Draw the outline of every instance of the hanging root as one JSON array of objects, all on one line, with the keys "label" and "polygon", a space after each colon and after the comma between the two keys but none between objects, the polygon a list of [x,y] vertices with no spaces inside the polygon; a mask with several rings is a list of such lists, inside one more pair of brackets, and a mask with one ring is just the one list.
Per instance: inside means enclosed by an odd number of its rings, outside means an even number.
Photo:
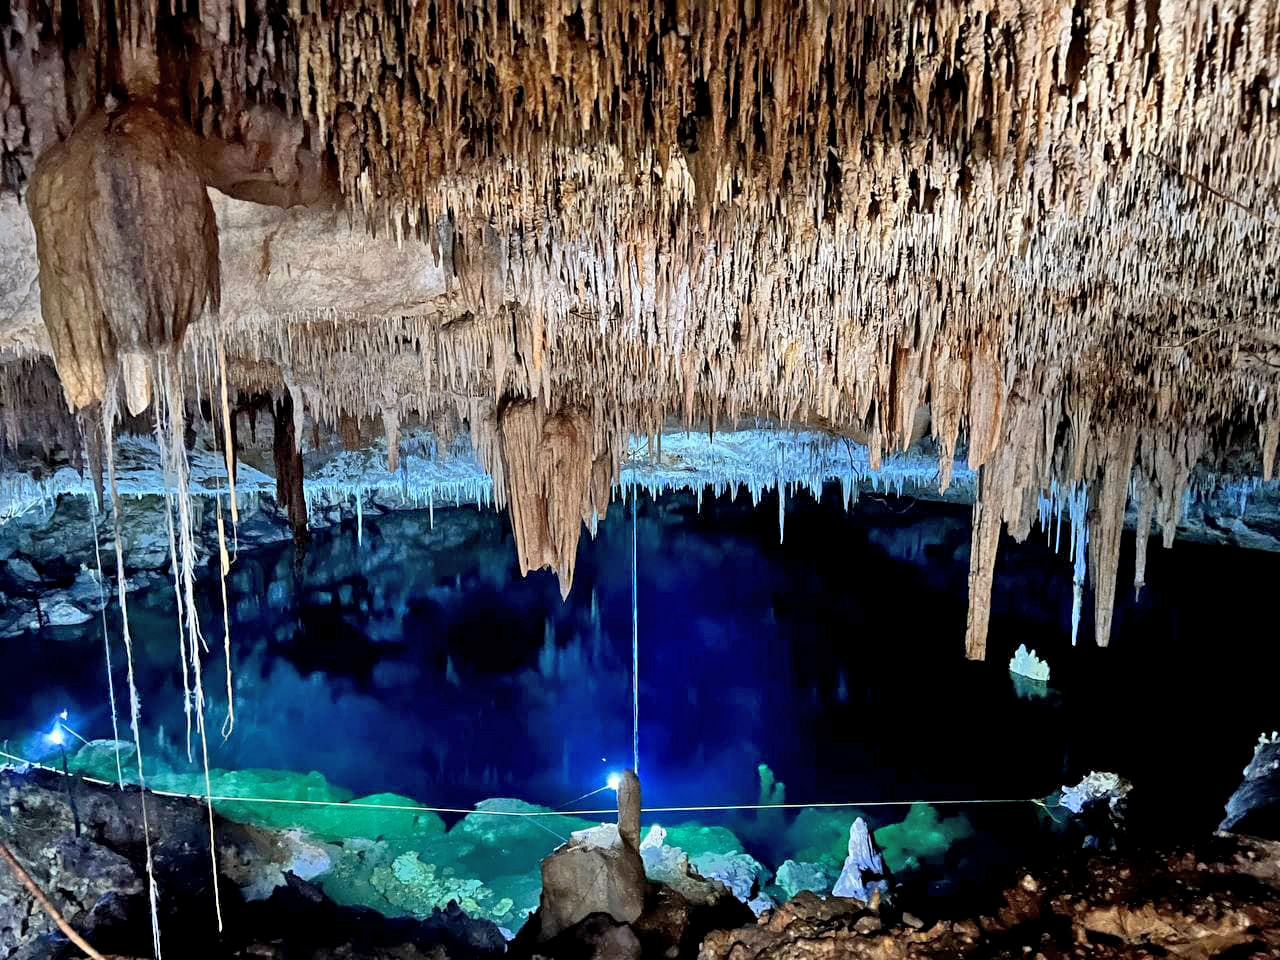
[{"label": "hanging root", "polygon": [[147,799],[140,731],[140,701],[136,685],[127,607],[127,597],[120,512],[121,504],[115,472],[114,441],[114,425],[118,402],[118,384],[113,376],[103,408],[104,435],[113,517],[113,534],[117,565],[117,586],[122,625],[122,634],[127,660],[127,675],[130,697],[130,722],[136,750],[145,850],[155,960],[162,960],[158,897],[147,808]]},{"label": "hanging root", "polygon": [[157,380],[161,385],[161,404],[167,404],[170,439],[166,464],[166,487],[175,482],[179,522],[178,533],[180,552],[172,558],[175,566],[181,570],[182,594],[187,632],[186,650],[189,656],[195,697],[196,726],[200,737],[208,817],[215,911],[219,932],[223,929],[218,881],[216,840],[205,721],[205,702],[202,680],[201,650],[206,647],[200,630],[194,587],[196,558],[190,504],[189,465],[183,440],[185,421],[184,395],[178,358],[174,353],[163,353],[156,363]]},{"label": "hanging root", "polygon": [[48,898],[34,881],[5,844],[0,843],[0,860],[4,861],[19,882],[49,916],[68,940],[93,960],[104,960],[106,959],[75,931],[57,908]]},{"label": "hanging root", "polygon": [[[235,453],[230,412],[224,343],[220,329],[217,335],[217,354],[226,468],[229,496],[229,505],[234,545],[238,552],[238,507],[235,485]],[[227,714],[221,732],[224,740],[230,736],[234,729],[234,694],[231,661],[230,626],[226,587],[226,578],[230,565],[227,549],[220,494],[217,498],[217,522],[221,595],[223,608],[224,654],[226,673]]]},{"label": "hanging root", "polygon": [[[187,762],[194,762],[192,732],[192,694],[188,661],[184,606],[181,588],[177,547],[173,519],[173,501],[166,475],[165,515],[174,588],[183,690],[183,704],[186,727]],[[155,406],[156,441],[161,461],[168,474],[168,426],[165,419],[166,402],[163,393]]]},{"label": "hanging root", "polygon": [[[224,656],[226,672],[227,715],[221,731],[224,740],[230,736],[234,729],[235,718],[233,684],[231,661],[229,610],[227,597],[226,580],[230,565],[226,544],[224,525],[220,493],[216,497],[216,513],[219,553],[219,569],[224,631]],[[232,493],[233,515],[234,517],[234,493]]]},{"label": "hanging root", "polygon": [[[115,694],[109,630],[107,620],[103,569],[97,525],[97,513],[104,505],[99,498],[91,498],[92,511],[90,522],[93,535],[97,568],[97,580],[104,645],[107,682],[112,725],[115,760],[117,769],[117,781],[119,788],[123,789],[123,777],[119,746],[118,713]],[[92,430],[101,456],[101,432],[90,423],[86,423],[86,436]],[[94,469],[96,486],[101,484],[101,464],[99,459]]]},{"label": "hanging root", "polygon": [[229,402],[225,350],[220,329],[217,336],[218,361],[225,456],[230,499],[230,511],[234,543],[238,549],[238,506],[235,485],[235,452]]}]

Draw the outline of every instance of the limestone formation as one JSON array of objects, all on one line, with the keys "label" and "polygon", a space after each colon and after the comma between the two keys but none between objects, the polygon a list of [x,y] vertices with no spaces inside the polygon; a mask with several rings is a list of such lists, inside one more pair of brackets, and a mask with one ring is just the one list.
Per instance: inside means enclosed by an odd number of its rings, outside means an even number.
[{"label": "limestone formation", "polygon": [[41,157],[33,175],[28,200],[39,250],[42,311],[69,406],[75,411],[105,398],[109,376],[122,376],[130,413],[141,413],[151,402],[147,356],[180,348],[187,327],[208,305],[216,309],[220,298],[217,224],[194,159],[197,149],[192,134],[151,107],[141,104],[115,112],[95,111],[78,124],[65,143],[55,145]]},{"label": "limestone formation", "polygon": [[628,770],[621,775],[618,790],[619,821],[618,825],[620,834],[625,843],[638,851],[641,845],[641,817],[642,799],[640,782],[634,771]]},{"label": "limestone formation", "polygon": [[882,858],[873,841],[865,820],[860,816],[854,820],[850,830],[847,855],[841,873],[832,890],[832,896],[855,899],[868,904],[876,893],[883,894],[888,892],[887,872]]},{"label": "limestone formation", "polygon": [[633,923],[643,912],[647,883],[643,862],[637,848],[624,841],[616,824],[604,824],[598,827],[575,832],[570,839],[543,862],[541,903],[536,916],[539,940],[548,940],[594,914],[606,914],[618,923]]},{"label": "limestone formation", "polygon": [[[391,464],[410,424],[467,432],[511,514],[522,570],[550,567],[569,589],[580,528],[605,512],[626,437],[659,434],[668,423],[712,432],[747,417],[814,426],[868,447],[871,464],[931,433],[945,491],[956,455],[982,470],[971,555],[967,655],[984,656],[998,543],[1070,511],[1079,605],[1091,589],[1095,642],[1109,642],[1121,523],[1135,493],[1141,548],[1156,526],[1169,544],[1195,471],[1250,446],[1249,472],[1271,476],[1280,430],[1280,295],[1276,283],[1280,177],[1280,1],[1171,0],[1154,4],[1010,2],[723,4],[385,4],[364,0],[338,5],[213,0],[181,18],[162,6],[16,0],[0,22],[0,188],[25,193],[40,236],[37,312],[30,236],[17,229],[0,236],[0,357],[6,367],[52,354],[72,406],[93,405],[119,369],[131,410],[147,402],[147,353],[179,346],[191,401],[224,370],[233,392],[291,394],[300,416],[328,430],[352,419],[383,423]],[[49,436],[47,397],[10,392],[0,375],[0,420]],[[233,242],[218,256],[211,208]],[[198,317],[226,289],[217,326]],[[103,109],[119,88],[130,94],[124,109]],[[227,196],[266,206],[248,214]]]}]

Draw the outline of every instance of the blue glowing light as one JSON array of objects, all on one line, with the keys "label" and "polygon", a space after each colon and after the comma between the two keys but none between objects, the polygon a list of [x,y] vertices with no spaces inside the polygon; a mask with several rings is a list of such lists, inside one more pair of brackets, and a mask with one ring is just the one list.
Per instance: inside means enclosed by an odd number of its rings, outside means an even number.
[{"label": "blue glowing light", "polygon": [[52,745],[62,746],[65,742],[65,736],[60,722],[55,722],[54,726],[46,738]]},{"label": "blue glowing light", "polygon": [[611,790],[617,791],[619,788],[621,783],[622,777],[620,773],[615,772],[608,775],[606,782],[606,787]]}]

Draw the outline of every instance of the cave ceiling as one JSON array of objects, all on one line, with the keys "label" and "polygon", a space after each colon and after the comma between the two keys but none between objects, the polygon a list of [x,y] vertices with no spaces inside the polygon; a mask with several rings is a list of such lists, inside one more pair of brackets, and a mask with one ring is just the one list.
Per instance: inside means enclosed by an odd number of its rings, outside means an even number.
[{"label": "cave ceiling", "polygon": [[[132,414],[147,409],[163,355],[192,395],[227,382],[232,394],[287,393],[294,407],[334,431],[351,418],[375,420],[391,442],[412,421],[468,432],[502,504],[510,504],[523,568],[553,567],[568,588],[580,526],[605,510],[627,437],[675,423],[715,431],[751,416],[822,429],[867,445],[872,465],[931,436],[945,489],[955,455],[981,471],[975,503],[967,653],[983,656],[999,535],[1027,536],[1043,498],[1084,497],[1097,641],[1107,643],[1125,509],[1136,504],[1142,545],[1153,525],[1170,537],[1193,469],[1247,449],[1250,469],[1270,480],[1280,433],[1280,1],[1175,0],[827,2],[330,2],[148,3],[10,0],[0,13],[0,399],[8,440],[42,431],[69,445],[119,392]],[[42,371],[53,360],[62,395]]]}]

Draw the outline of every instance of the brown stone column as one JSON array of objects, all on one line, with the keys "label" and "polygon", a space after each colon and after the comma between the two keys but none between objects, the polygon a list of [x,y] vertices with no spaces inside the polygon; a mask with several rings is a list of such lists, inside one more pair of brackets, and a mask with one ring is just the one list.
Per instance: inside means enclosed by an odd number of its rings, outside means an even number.
[{"label": "brown stone column", "polygon": [[291,524],[295,545],[305,545],[309,540],[306,503],[303,490],[303,460],[295,431],[293,399],[285,390],[275,401],[272,406],[274,425],[273,449],[277,486],[276,496],[278,505],[286,510]]}]

